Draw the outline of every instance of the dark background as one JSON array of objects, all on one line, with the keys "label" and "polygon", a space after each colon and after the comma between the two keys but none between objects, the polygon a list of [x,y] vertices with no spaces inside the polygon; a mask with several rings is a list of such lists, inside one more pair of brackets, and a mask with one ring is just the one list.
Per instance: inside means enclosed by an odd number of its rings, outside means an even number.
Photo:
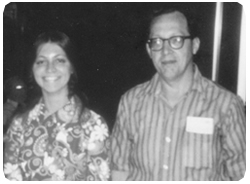
[{"label": "dark background", "polygon": [[[52,29],[56,29],[64,32],[76,43],[81,61],[77,64],[77,68],[80,84],[80,88],[85,92],[89,99],[90,107],[105,118],[111,130],[114,123],[119,100],[122,94],[132,87],[151,78],[155,71],[153,66],[146,52],[145,45],[147,38],[147,30],[148,26],[147,22],[148,14],[155,9],[175,5],[189,8],[191,13],[198,18],[196,20],[199,27],[199,36],[201,40],[201,47],[195,58],[196,62],[204,76],[211,78],[212,64],[215,11],[216,3],[160,3],[140,2],[122,3],[118,2],[106,3],[95,2],[87,3],[11,3],[5,6],[3,20],[3,81],[14,75],[19,75],[26,81],[25,75],[26,57],[30,46],[38,34],[44,31]],[[237,76],[241,15],[242,6],[237,3],[224,3],[223,24],[220,67],[218,83],[235,93],[237,84]]]}]

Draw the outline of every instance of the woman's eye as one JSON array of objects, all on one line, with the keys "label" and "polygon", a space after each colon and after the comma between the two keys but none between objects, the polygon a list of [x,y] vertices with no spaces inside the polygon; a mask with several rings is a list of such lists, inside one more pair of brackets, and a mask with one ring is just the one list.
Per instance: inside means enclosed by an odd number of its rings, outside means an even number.
[{"label": "woman's eye", "polygon": [[60,63],[65,63],[67,61],[64,59],[58,59],[56,60]]},{"label": "woman's eye", "polygon": [[44,60],[37,60],[36,63],[38,65],[40,65],[44,63]]}]

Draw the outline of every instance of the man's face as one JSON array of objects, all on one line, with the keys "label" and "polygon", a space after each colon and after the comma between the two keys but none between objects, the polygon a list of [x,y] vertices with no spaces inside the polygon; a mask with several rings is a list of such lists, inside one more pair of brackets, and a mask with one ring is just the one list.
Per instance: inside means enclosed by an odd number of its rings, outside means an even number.
[{"label": "man's face", "polygon": [[[184,78],[192,73],[192,56],[198,51],[199,47],[199,38],[192,39],[185,39],[184,42],[183,47],[179,49],[174,49],[170,47],[168,41],[165,41],[161,50],[155,51],[151,50],[148,44],[146,45],[148,53],[153,62],[154,65],[157,71],[160,75],[165,81],[170,82],[178,81]],[[150,39],[155,38],[159,38],[166,39],[170,38],[174,36],[190,36],[188,30],[186,18],[179,12],[173,12],[173,13],[161,15],[155,19],[151,27],[150,34]]]}]

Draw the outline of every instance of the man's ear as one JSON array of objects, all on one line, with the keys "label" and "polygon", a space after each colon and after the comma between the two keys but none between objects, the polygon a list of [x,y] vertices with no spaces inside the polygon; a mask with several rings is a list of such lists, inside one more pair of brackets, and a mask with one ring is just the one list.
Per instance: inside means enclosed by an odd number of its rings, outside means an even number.
[{"label": "man's ear", "polygon": [[197,37],[193,39],[192,42],[192,48],[193,50],[192,49],[193,54],[196,54],[198,51],[200,47],[200,39]]},{"label": "man's ear", "polygon": [[150,44],[146,43],[146,49],[149,56],[151,59],[151,48],[150,50],[149,45]]}]

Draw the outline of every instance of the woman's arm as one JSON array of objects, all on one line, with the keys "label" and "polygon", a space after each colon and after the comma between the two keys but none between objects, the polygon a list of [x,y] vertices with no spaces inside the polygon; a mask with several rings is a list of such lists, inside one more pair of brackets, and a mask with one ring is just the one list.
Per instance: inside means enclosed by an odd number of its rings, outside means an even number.
[{"label": "woman's arm", "polygon": [[97,180],[106,181],[110,179],[110,160],[108,155],[110,144],[108,127],[106,123],[102,117],[92,111],[91,112],[91,117],[86,124],[85,131],[88,131],[88,135],[89,135],[87,144],[86,146],[88,158],[87,163],[87,180]]}]

